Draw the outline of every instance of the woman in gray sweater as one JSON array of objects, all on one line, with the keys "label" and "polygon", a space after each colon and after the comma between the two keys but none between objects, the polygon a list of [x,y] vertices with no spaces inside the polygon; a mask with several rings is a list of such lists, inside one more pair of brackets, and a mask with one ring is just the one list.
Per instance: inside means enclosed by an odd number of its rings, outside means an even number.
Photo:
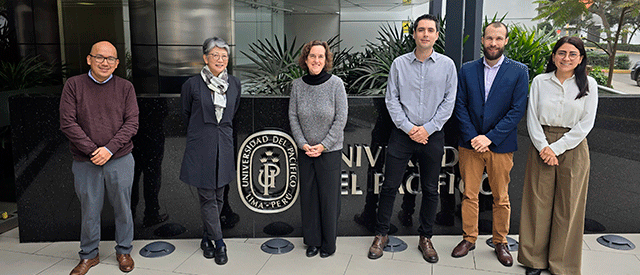
[{"label": "woman in gray sweater", "polygon": [[337,222],[340,211],[340,195],[341,151],[343,147],[344,135],[344,129],[347,119],[347,98],[343,82],[339,77],[327,73],[332,67],[332,54],[327,43],[323,41],[314,40],[304,45],[298,64],[309,74],[293,81],[289,107],[289,116],[292,133],[299,149],[298,159],[300,172],[300,196],[302,223],[304,243],[308,246],[306,254],[309,258],[319,254],[323,258],[331,256],[336,251]]}]

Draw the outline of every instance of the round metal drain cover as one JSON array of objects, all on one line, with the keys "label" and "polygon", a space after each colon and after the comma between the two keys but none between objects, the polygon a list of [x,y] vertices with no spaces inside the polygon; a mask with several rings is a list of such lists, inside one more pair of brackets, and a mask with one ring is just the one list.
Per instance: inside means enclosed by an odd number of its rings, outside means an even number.
[{"label": "round metal drain cover", "polygon": [[[509,251],[513,252],[518,250],[518,243],[515,239],[508,237],[507,238],[508,243],[507,244]],[[487,245],[492,248],[495,249],[495,246],[492,241],[493,238],[489,238],[486,242]]]},{"label": "round metal drain cover", "polygon": [[272,254],[284,254],[289,252],[293,250],[294,246],[290,241],[283,239],[279,238],[275,238],[264,242],[261,246],[261,250],[267,253]]},{"label": "round metal drain cover", "polygon": [[389,237],[389,241],[387,245],[388,246],[385,246],[383,250],[386,252],[400,252],[405,250],[409,247],[408,246],[404,241],[396,237],[390,236]]},{"label": "round metal drain cover", "polygon": [[597,237],[597,242],[606,247],[619,250],[631,250],[635,249],[635,245],[632,242],[625,238],[621,236],[615,235],[604,235],[598,238]]},{"label": "round metal drain cover", "polygon": [[155,258],[165,256],[171,254],[174,250],[175,252],[175,246],[167,242],[161,241],[155,241],[157,242],[150,243],[145,246],[140,250],[139,254],[144,257],[151,258]]}]

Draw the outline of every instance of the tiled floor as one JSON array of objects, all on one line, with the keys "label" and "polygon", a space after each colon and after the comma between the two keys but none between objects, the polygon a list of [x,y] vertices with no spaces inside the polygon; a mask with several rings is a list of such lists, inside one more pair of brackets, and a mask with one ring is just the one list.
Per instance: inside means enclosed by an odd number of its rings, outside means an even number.
[{"label": "tiled floor", "polygon": [[[143,274],[165,275],[172,274],[347,274],[420,274],[457,275],[524,274],[524,268],[516,264],[512,267],[504,267],[496,260],[492,250],[484,243],[489,236],[480,236],[477,248],[465,257],[456,259],[449,256],[452,249],[460,240],[460,236],[435,236],[433,241],[441,260],[436,264],[430,264],[424,261],[416,247],[418,236],[399,237],[410,246],[404,252],[385,253],[383,258],[373,261],[365,257],[372,237],[339,237],[335,256],[324,259],[319,257],[307,258],[304,254],[305,249],[301,238],[288,238],[295,246],[294,251],[281,255],[271,255],[261,252],[260,245],[268,239],[226,239],[229,253],[229,263],[223,266],[216,265],[213,260],[203,258],[199,246],[199,240],[169,240],[176,248],[175,252],[167,256],[153,259],[141,257],[137,252],[146,244],[152,242],[147,240],[135,241],[133,257],[137,266],[130,274],[134,275]],[[23,274],[68,274],[77,263],[78,242],[30,243],[20,244],[18,240],[18,228],[0,235],[0,274],[14,275]],[[640,248],[628,251],[618,251],[601,246],[596,240],[600,235],[584,235],[582,275],[595,275],[640,274]],[[119,274],[113,249],[114,241],[103,241],[101,245],[101,263],[90,270],[89,274]],[[622,234],[636,244],[640,244],[640,234]]]}]

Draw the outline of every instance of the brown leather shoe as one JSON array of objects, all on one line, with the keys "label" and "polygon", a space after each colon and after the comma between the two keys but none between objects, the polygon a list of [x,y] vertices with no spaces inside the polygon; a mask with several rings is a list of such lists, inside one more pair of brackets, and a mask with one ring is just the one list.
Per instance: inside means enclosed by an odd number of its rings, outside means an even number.
[{"label": "brown leather shoe", "polygon": [[83,275],[87,273],[90,268],[96,265],[100,262],[99,257],[99,253],[98,255],[92,259],[81,259],[77,266],[70,272],[70,275]]},{"label": "brown leather shoe", "polygon": [[434,248],[432,243],[430,239],[423,236],[420,236],[420,238],[418,248],[422,253],[423,257],[427,262],[432,263],[437,263],[439,259],[436,251]]},{"label": "brown leather shoe", "polygon": [[470,250],[474,250],[475,248],[475,244],[470,242],[466,240],[462,240],[454,249],[452,252],[451,256],[455,258],[459,258],[467,255]]},{"label": "brown leather shoe", "polygon": [[495,252],[500,263],[505,266],[512,266],[513,264],[513,260],[511,255],[506,244],[502,243],[498,243],[500,244],[495,244]]},{"label": "brown leather shoe", "polygon": [[383,251],[384,247],[388,244],[389,240],[389,239],[388,235],[376,235],[372,244],[369,250],[368,257],[370,259],[377,259],[383,256]]},{"label": "brown leather shoe", "polygon": [[119,264],[119,269],[123,272],[129,272],[133,270],[134,268],[134,262],[130,255],[131,254],[116,254],[116,258]]}]

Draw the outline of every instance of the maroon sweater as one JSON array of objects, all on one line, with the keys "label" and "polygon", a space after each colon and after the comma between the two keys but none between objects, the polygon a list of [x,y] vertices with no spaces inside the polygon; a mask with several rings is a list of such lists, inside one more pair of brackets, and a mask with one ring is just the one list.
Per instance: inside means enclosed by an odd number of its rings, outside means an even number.
[{"label": "maroon sweater", "polygon": [[121,157],[131,152],[133,147],[131,139],[136,133],[139,125],[138,119],[139,115],[137,101],[133,85],[128,81],[114,75],[106,84],[97,84],[86,73],[68,79],[62,92],[60,104],[60,128],[70,141],[70,149],[75,160],[82,161],[88,161],[92,152],[103,145],[113,153],[112,159]]}]

